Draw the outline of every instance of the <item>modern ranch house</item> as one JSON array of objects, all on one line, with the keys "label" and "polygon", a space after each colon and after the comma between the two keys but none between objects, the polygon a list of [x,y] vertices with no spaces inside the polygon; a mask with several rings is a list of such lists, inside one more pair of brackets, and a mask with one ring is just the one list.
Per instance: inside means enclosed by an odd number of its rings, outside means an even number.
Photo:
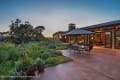
[{"label": "modern ranch house", "polygon": [[120,20],[115,20],[117,21],[113,21],[99,24],[89,26],[81,28],[76,28],[75,24],[69,24],[69,30],[67,31],[59,31],[53,34],[53,36],[54,40],[58,40],[62,41],[66,43],[70,43],[74,42],[79,43],[88,43],[92,42],[95,46],[104,46],[106,48],[113,48],[120,49]]}]

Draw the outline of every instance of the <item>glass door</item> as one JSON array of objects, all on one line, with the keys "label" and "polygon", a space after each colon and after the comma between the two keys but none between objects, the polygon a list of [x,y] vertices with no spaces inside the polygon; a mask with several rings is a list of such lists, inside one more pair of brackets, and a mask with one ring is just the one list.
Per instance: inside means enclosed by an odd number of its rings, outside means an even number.
[{"label": "glass door", "polygon": [[119,48],[120,50],[120,30],[116,31],[115,32],[115,48]]},{"label": "glass door", "polygon": [[112,32],[110,31],[106,31],[105,34],[105,47],[108,48],[112,48]]}]

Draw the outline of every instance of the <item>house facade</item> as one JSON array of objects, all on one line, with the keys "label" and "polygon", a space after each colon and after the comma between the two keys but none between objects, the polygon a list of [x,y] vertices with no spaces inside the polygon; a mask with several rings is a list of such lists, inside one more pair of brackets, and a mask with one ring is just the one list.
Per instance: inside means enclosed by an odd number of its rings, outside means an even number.
[{"label": "house facade", "polygon": [[[113,48],[120,49],[120,20],[115,20],[117,21],[113,21],[99,24],[89,26],[81,28],[78,29],[80,29],[87,30],[96,33],[89,36],[90,40],[92,40],[94,45],[99,46],[104,46],[106,48]],[[73,35],[69,36],[65,36],[62,34],[61,33],[62,37],[60,38],[64,38],[64,42],[69,43],[70,43],[70,41],[74,39],[74,36]],[[86,40],[88,40],[84,38],[86,38],[86,35],[78,35],[79,37],[78,36],[78,41],[79,43],[82,39]]]},{"label": "house facade", "polygon": [[101,46],[103,46],[107,48],[115,48],[120,49],[120,20],[116,20],[118,21],[113,21],[99,24],[86,27],[85,27],[81,29],[85,29],[96,33],[92,36],[90,37],[92,37],[94,41],[94,45]]},{"label": "house facade", "polygon": [[53,34],[53,39],[57,41],[63,41],[63,35],[61,35],[65,33],[63,31],[59,31]]},{"label": "house facade", "polygon": [[71,23],[70,23],[68,27],[68,31],[59,31],[54,33],[53,35],[53,39],[57,41],[69,42],[66,40],[69,39],[65,37],[67,36],[62,35],[68,32],[76,29],[76,28],[75,24]]}]

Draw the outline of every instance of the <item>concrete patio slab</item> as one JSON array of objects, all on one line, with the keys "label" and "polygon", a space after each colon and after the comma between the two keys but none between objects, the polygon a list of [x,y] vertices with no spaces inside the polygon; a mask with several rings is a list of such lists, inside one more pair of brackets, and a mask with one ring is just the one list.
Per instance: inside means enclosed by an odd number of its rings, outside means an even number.
[{"label": "concrete patio slab", "polygon": [[35,80],[120,80],[120,50],[111,49],[95,47],[92,51],[91,54],[92,55],[82,55],[73,53],[73,51],[67,50],[63,50],[63,55],[67,56],[73,59],[73,61],[55,66],[54,67],[46,68],[45,72],[40,74],[40,78],[36,78]]}]

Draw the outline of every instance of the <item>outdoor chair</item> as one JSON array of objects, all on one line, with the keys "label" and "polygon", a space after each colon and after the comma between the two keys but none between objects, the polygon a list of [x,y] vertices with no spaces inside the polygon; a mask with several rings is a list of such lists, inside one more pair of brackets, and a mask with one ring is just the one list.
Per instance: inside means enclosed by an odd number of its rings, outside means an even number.
[{"label": "outdoor chair", "polygon": [[78,52],[78,47],[73,45],[74,44],[68,44],[68,48],[69,50],[74,52],[75,54],[77,50]]},{"label": "outdoor chair", "polygon": [[71,47],[74,52],[74,53],[79,52],[79,47],[77,46],[72,45],[74,46]]},{"label": "outdoor chair", "polygon": [[90,54],[90,52],[93,48],[93,44],[84,44],[82,48],[80,46],[79,48],[79,52],[80,50],[83,54],[84,53]]}]

